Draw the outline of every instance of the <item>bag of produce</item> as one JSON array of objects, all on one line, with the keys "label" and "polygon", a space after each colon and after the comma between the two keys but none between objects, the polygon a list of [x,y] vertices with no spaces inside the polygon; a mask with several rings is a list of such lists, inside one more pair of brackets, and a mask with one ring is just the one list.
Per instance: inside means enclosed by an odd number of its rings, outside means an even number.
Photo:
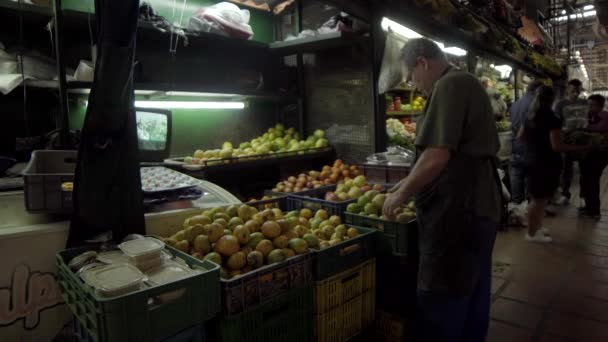
[{"label": "bag of produce", "polygon": [[390,30],[387,34],[385,49],[380,72],[378,84],[378,88],[379,94],[383,94],[397,86],[402,80],[402,71],[400,59],[400,52],[406,41]]}]

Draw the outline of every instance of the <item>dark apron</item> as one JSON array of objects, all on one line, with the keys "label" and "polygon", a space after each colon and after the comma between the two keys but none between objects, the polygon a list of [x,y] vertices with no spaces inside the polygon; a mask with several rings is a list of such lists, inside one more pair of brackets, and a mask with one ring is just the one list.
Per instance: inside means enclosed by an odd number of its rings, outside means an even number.
[{"label": "dark apron", "polygon": [[420,256],[418,282],[418,288],[422,290],[460,295],[470,294],[478,278],[478,257],[480,249],[480,240],[477,235],[476,228],[474,223],[476,198],[475,193],[478,171],[488,160],[470,157],[461,153],[453,153],[447,166],[438,178],[417,195],[415,199],[419,226],[419,248]]}]

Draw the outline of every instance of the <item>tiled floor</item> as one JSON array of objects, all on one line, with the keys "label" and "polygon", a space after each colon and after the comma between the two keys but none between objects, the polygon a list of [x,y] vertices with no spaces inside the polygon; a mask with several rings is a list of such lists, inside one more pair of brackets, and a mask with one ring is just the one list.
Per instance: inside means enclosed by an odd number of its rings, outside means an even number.
[{"label": "tiled floor", "polygon": [[555,218],[546,218],[545,225],[551,228],[554,242],[547,245],[533,244],[523,241],[524,229],[514,229],[499,233],[494,252],[493,300],[488,342],[514,341],[518,342],[531,341],[580,341],[585,342],[608,341],[608,209],[608,177],[604,177],[602,184],[604,210],[602,218],[598,221],[577,217],[577,199],[570,206],[561,208],[559,213]]}]

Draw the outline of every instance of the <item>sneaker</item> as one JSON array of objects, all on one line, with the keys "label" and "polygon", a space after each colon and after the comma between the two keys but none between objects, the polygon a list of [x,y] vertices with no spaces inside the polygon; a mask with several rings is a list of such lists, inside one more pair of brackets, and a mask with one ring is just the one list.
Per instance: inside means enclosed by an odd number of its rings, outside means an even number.
[{"label": "sneaker", "polygon": [[561,206],[565,206],[569,204],[569,198],[565,196],[562,195],[554,202],[555,204]]},{"label": "sneaker", "polygon": [[549,236],[545,236],[539,229],[534,236],[531,236],[526,232],[525,236],[525,240],[529,242],[544,243],[551,243],[553,239]]},{"label": "sneaker", "polygon": [[537,231],[539,231],[543,234],[547,236],[551,235],[550,234],[550,229],[546,227],[542,227]]}]

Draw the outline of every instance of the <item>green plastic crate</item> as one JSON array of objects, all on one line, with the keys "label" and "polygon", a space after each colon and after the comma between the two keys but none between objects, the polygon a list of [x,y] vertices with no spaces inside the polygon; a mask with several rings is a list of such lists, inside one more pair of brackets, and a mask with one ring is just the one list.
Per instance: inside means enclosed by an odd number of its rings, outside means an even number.
[{"label": "green plastic crate", "polygon": [[253,309],[235,316],[221,316],[210,322],[209,328],[211,336],[210,340],[217,342],[312,342],[314,327],[313,302],[313,289],[312,284],[304,287],[293,289]]},{"label": "green plastic crate", "polygon": [[[216,316],[220,309],[220,297],[219,266],[211,262],[198,260],[167,245],[166,250],[186,261],[191,267],[204,270],[201,274],[182,279],[172,283],[144,289],[118,297],[107,298],[97,295],[94,289],[86,285],[68,266],[69,260],[91,248],[70,249],[59,252],[56,257],[59,283],[63,289],[63,298],[93,341],[98,342],[129,342],[152,341],[170,336],[195,325],[200,324]],[[165,299],[165,298],[178,296],[174,299]],[[163,298],[169,302],[163,303]]]},{"label": "green plastic crate", "polygon": [[391,254],[400,256],[413,255],[418,253],[418,225],[416,219],[406,223],[402,223],[389,221],[378,218],[369,217],[351,213],[345,213],[345,220],[346,224],[363,227],[373,228],[381,232],[379,239],[378,250],[379,254]]},{"label": "green plastic crate", "polygon": [[315,250],[315,257],[313,265],[313,274],[316,281],[324,280],[375,257],[376,251],[377,232],[373,229],[350,226],[357,229],[361,235],[324,249],[319,250]]}]

